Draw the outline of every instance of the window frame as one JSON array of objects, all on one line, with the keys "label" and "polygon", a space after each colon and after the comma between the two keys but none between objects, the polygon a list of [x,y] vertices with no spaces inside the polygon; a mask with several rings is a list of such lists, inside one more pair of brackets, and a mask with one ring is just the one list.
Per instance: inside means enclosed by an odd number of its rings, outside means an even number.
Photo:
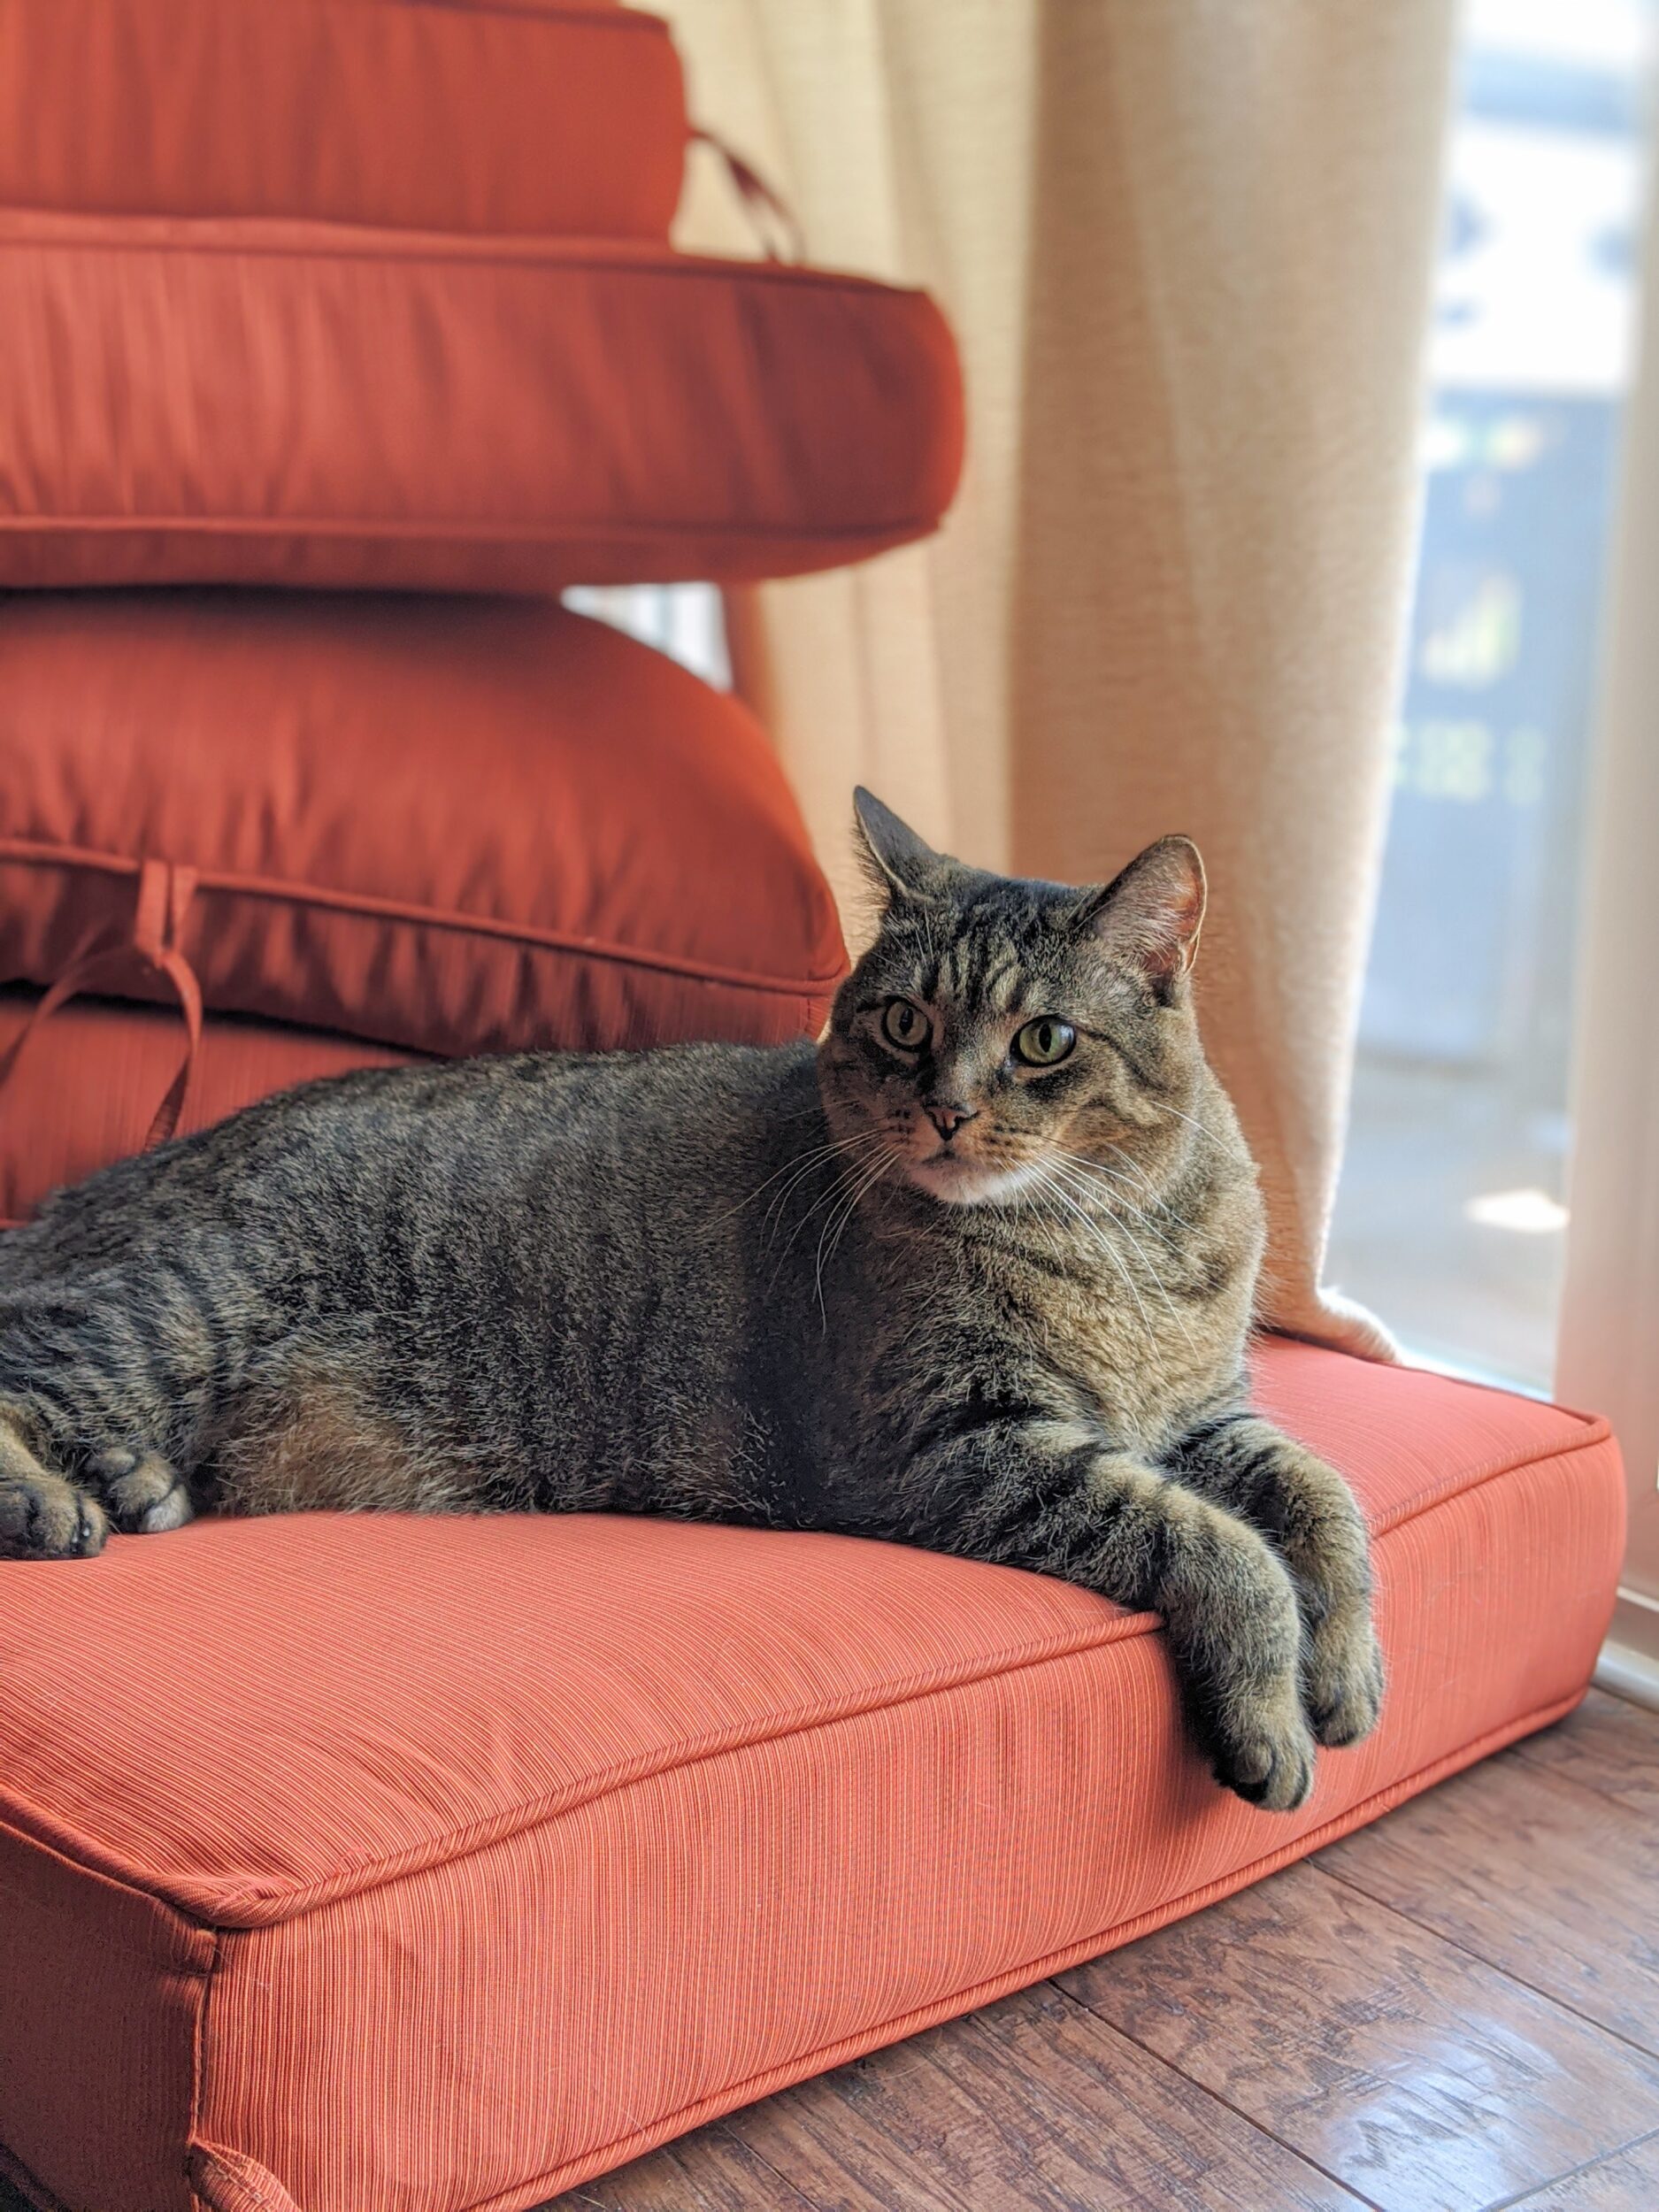
[{"label": "window frame", "polygon": [[1659,211],[1651,170],[1639,303],[1639,357],[1627,403],[1584,867],[1571,1084],[1572,1150],[1568,1188],[1570,1212],[1555,1379],[1556,1397],[1609,1417],[1625,1456],[1631,1514],[1627,1553],[1614,1621],[1597,1679],[1626,1695],[1659,1707],[1659,982],[1644,974],[1644,953],[1659,956],[1659,626],[1652,619],[1659,585]]}]

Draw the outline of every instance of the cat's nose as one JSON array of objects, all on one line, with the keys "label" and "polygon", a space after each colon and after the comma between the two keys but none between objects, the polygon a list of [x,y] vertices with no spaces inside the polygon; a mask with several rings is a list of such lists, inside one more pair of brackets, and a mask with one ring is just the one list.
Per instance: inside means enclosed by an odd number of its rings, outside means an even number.
[{"label": "cat's nose", "polygon": [[924,1101],[924,1109],[933,1126],[946,1141],[949,1141],[960,1126],[976,1117],[976,1110],[961,1104],[930,1101]]}]

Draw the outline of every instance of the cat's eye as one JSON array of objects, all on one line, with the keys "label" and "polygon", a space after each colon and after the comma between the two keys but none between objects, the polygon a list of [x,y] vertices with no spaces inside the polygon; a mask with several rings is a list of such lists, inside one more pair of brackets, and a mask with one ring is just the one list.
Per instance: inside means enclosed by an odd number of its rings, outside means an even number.
[{"label": "cat's eye", "polygon": [[1015,1036],[1012,1048],[1015,1058],[1035,1069],[1056,1066],[1069,1056],[1076,1044],[1077,1033],[1071,1025],[1053,1017],[1040,1017],[1025,1024]]},{"label": "cat's eye", "polygon": [[929,1040],[931,1030],[927,1017],[910,1001],[895,997],[885,1004],[880,1018],[883,1035],[893,1044],[906,1051],[919,1051]]}]

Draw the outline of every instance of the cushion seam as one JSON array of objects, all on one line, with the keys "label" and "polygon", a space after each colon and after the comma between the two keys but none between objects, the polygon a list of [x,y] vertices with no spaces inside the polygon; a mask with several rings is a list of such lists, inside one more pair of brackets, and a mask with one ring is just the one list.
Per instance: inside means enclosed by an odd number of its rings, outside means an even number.
[{"label": "cushion seam", "polygon": [[190,2097],[182,2171],[194,2204],[199,2202],[189,2168],[189,2147],[198,2139],[206,2101],[207,2045],[207,2015],[215,1977],[222,1961],[225,1946],[221,1932],[209,1931],[212,1947],[202,1975],[193,2029]]},{"label": "cushion seam", "polygon": [[[220,1932],[217,1927],[156,1890],[144,1886],[127,1874],[116,1874],[73,1855],[57,1841],[33,1834],[0,1815],[0,1837],[29,1850],[37,1851],[78,1876],[88,1876],[171,1916],[190,1937],[205,1936],[217,1949]],[[154,1964],[155,1951],[118,1938],[104,1938],[104,1947],[136,1961]],[[62,1917],[78,1917],[55,1904],[36,1908]],[[199,1971],[203,1969],[191,1962],[179,1970]]]},{"label": "cushion seam", "polygon": [[603,516],[574,519],[568,523],[454,518],[438,514],[422,518],[196,514],[175,513],[0,514],[0,529],[33,534],[147,531],[180,534],[418,540],[436,536],[460,545],[561,546],[597,541],[627,543],[663,535],[769,542],[775,539],[817,544],[874,542],[896,533],[929,533],[940,526],[938,511],[867,524],[807,525],[784,518],[748,521],[667,518],[616,521]]},{"label": "cushion seam", "polygon": [[[367,919],[476,935],[507,943],[649,969],[772,995],[813,997],[840,981],[845,965],[803,978],[786,978],[747,972],[643,948],[480,916],[296,881],[196,867],[197,894],[258,898]],[[24,839],[0,837],[0,864],[11,863],[127,877],[138,875],[142,863],[133,856]]]},{"label": "cushion seam", "polygon": [[1376,1542],[1455,1499],[1474,1494],[1492,1482],[1548,1461],[1570,1458],[1611,1440],[1610,1424],[1598,1417],[1587,1425],[1583,1434],[1540,1448],[1534,1448],[1487,1469],[1454,1490],[1437,1490],[1379,1518],[1371,1533]]},{"label": "cushion seam", "polygon": [[520,4],[518,0],[402,0],[401,13],[427,11],[487,17],[559,21],[606,29],[643,30],[651,35],[668,35],[667,21],[630,6],[623,8],[580,4],[580,0],[555,6]]},{"label": "cushion seam", "polygon": [[513,0],[402,0],[404,12],[426,10],[468,16],[539,21],[566,22],[580,27],[609,30],[643,31],[649,35],[667,37],[670,30],[666,19],[650,15],[631,6],[624,8],[574,4],[555,6],[515,4]]},{"label": "cushion seam", "polygon": [[[424,263],[430,266],[605,273],[746,285],[758,281],[872,299],[893,297],[933,303],[926,289],[807,265],[726,256],[681,253],[650,240],[634,255],[616,252],[619,239],[565,239],[545,234],[439,233],[361,225],[337,226],[371,234],[373,245],[321,236],[313,239],[85,236],[55,235],[49,230],[31,234],[26,222],[0,231],[0,252],[27,248],[49,253],[177,254],[309,262]],[[306,224],[316,219],[97,215],[62,210],[62,225],[166,225]],[[503,250],[508,236],[524,238],[522,252]],[[11,209],[13,217],[59,211]]]},{"label": "cushion seam", "polygon": [[[257,1924],[282,1924],[344,1897],[359,1897],[378,1887],[466,1859],[476,1851],[544,1827],[583,1808],[649,1781],[705,1763],[718,1756],[810,1734],[854,1720],[1065,1661],[1092,1650],[1163,1634],[1164,1624],[1156,1613],[1118,1611],[1096,1631],[1056,1648],[1008,1658],[935,1685],[907,1689],[835,1712],[760,1730],[727,1743],[713,1739],[687,1746],[681,1755],[613,1778],[595,1777],[591,1789],[576,1788],[565,1801],[549,1805],[470,1846],[445,1848],[442,1839],[434,1839],[430,1856],[406,1869],[394,1867],[396,1853],[354,1870],[348,1887],[261,1918]],[[1570,1457],[1606,1441],[1606,1433],[1519,1458],[1376,1525],[1371,1540],[1378,1543],[1413,1520],[1528,1467]],[[294,1888],[288,1895],[296,1900],[345,1876],[342,1874]]]},{"label": "cushion seam", "polygon": [[667,36],[670,29],[666,20],[632,7],[614,8],[599,5],[568,4],[557,6],[516,4],[514,0],[403,0],[403,12],[430,11],[470,16],[541,21],[565,21],[588,27],[631,31],[644,30],[648,35]]},{"label": "cushion seam", "polygon": [[[1156,1616],[1115,1611],[1098,1624],[989,1656],[984,1663],[934,1684],[908,1678],[898,1684],[877,1685],[867,1700],[848,1702],[842,1709],[789,1717],[780,1716],[776,1725],[724,1732],[664,1747],[658,1761],[648,1760],[630,1772],[630,1761],[579,1780],[534,1802],[474,1823],[475,1839],[461,1843],[472,1831],[463,1828],[410,1847],[255,1900],[264,1909],[254,1918],[211,1916],[130,1869],[111,1878],[139,1893],[155,1898],[194,1924],[217,1932],[242,1932],[295,1920],[329,1903],[457,1863],[617,1793],[724,1755],[791,1739],[1067,1659],[1118,1642],[1132,1642],[1157,1631]],[[100,1875],[105,1871],[91,1855],[103,1849],[95,1840],[77,1834],[73,1844],[88,1856],[74,1859],[65,1843],[13,1827],[14,1832]],[[11,1810],[29,1807],[30,1800],[12,1800]],[[416,1863],[398,1867],[397,1859],[413,1855]],[[4,1805],[0,1805],[0,1826],[10,1826]]]},{"label": "cushion seam", "polygon": [[436,12],[488,19],[570,24],[573,28],[640,33],[673,43],[667,21],[630,4],[621,8],[574,4],[554,6],[518,4],[518,0],[403,0],[398,13]]},{"label": "cushion seam", "polygon": [[[606,2159],[642,2133],[666,2142],[680,2132],[675,2123],[708,2104],[731,2097],[730,2110],[749,2101],[744,2092],[780,2072],[800,2068],[796,2079],[806,2079],[823,2070],[821,2061],[849,2042],[864,2046],[867,2036],[879,2039],[865,2047],[879,2047],[883,2041],[902,2039],[906,2023],[946,2006],[964,2012],[976,2008],[979,1991],[995,1989],[1013,1977],[1025,1977],[1025,1987],[1052,1971],[1065,1970],[1057,1962],[1100,1955],[1115,1947],[1110,1939],[1144,1919],[1178,1919],[1192,1900],[1217,1901],[1277,1870],[1278,1863],[1302,1860],[1363,1823],[1369,1809],[1458,1763],[1473,1764],[1490,1745],[1494,1749],[1570,1711],[1582,1700],[1582,1688],[1502,1724],[1389,1784],[1312,1831],[1210,1881],[1050,1952],[891,2016],[872,2028],[864,2028],[724,2085],[633,2132],[580,2154],[543,2176],[527,2177],[511,2189],[465,2208],[466,2212],[493,2212],[525,2188],[549,2181],[561,2189],[580,2185],[557,2178],[595,2160]],[[611,2170],[598,2165],[594,2173]]]}]

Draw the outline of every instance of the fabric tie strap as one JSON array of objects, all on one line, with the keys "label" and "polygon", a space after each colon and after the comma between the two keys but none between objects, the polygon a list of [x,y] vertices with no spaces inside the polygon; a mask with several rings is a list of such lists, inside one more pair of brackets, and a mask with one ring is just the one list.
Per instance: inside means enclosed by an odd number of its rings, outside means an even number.
[{"label": "fabric tie strap", "polygon": [[799,222],[787,204],[751,165],[715,132],[694,126],[690,136],[710,146],[724,162],[768,260],[797,265],[805,261],[804,239]]},{"label": "fabric tie strap", "polygon": [[196,887],[196,870],[149,858],[140,864],[134,914],[130,927],[99,933],[76,956],[36,1004],[29,1018],[0,1061],[0,1089],[12,1079],[31,1041],[46,1021],[70,999],[102,982],[118,983],[136,957],[167,979],[184,1015],[187,1045],[179,1067],[149,1126],[142,1148],[150,1149],[174,1135],[188,1103],[203,1031],[203,1002],[198,979],[179,945],[183,923]]}]

